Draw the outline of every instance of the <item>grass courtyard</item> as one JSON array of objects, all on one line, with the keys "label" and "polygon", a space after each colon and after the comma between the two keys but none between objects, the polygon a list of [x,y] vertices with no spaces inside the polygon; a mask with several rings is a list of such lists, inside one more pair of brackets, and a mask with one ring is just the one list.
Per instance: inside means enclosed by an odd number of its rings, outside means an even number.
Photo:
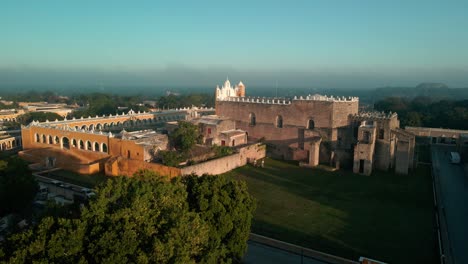
[{"label": "grass courtyard", "polygon": [[246,181],[250,192],[257,200],[257,207],[252,228],[252,232],[340,256],[356,260],[360,255],[391,263],[437,263],[437,250],[435,242],[430,167],[420,167],[411,175],[396,175],[392,173],[378,172],[371,176],[363,176],[341,171],[332,172],[316,169],[299,168],[296,163],[267,159],[264,168],[246,166],[227,173],[231,177]]}]

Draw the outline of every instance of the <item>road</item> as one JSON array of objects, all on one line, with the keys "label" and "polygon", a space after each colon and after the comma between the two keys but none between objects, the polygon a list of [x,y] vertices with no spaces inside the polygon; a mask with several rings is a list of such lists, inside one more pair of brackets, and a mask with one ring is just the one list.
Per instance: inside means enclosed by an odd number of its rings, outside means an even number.
[{"label": "road", "polygon": [[305,257],[279,249],[262,244],[252,241],[248,241],[248,249],[243,262],[248,264],[252,263],[261,264],[268,264],[272,263],[279,264],[303,264],[326,264],[326,263],[311,258]]},{"label": "road", "polygon": [[[75,195],[76,195],[80,196],[84,198],[84,194],[81,190],[86,187],[76,185],[69,183],[67,183],[69,187],[70,188],[64,188],[52,183],[53,179],[46,177],[38,175],[35,175],[37,180],[41,183],[48,187],[49,192],[54,194],[63,196],[64,197],[69,200],[73,200]],[[62,182],[63,184],[63,181],[59,181]]]},{"label": "road", "polygon": [[[464,264],[468,263],[468,177],[464,173],[462,165],[450,163],[450,152],[455,151],[455,147],[451,146],[432,145],[432,161],[435,180],[439,190],[439,203],[438,209],[441,216],[444,216],[447,224],[448,238],[449,242],[448,249],[448,253],[453,261],[453,263],[460,264]],[[443,245],[447,250],[447,246]]]}]

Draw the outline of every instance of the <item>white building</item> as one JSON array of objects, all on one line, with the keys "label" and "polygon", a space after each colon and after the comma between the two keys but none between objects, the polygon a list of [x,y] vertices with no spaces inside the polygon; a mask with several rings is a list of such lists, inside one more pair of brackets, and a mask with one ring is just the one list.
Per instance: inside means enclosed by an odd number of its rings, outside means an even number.
[{"label": "white building", "polygon": [[229,97],[244,97],[245,95],[245,86],[242,82],[238,82],[240,83],[233,87],[232,88],[230,81],[227,79],[222,87],[220,89],[219,84],[216,88],[216,99],[219,100],[223,100]]}]

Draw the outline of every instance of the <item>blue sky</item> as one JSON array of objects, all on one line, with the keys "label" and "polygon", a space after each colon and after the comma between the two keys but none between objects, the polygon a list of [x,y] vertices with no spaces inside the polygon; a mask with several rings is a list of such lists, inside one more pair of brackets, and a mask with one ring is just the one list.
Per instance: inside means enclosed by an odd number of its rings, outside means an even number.
[{"label": "blue sky", "polygon": [[[162,75],[169,70],[174,76],[173,84],[194,82],[204,84],[222,80],[228,74],[257,83],[267,83],[269,76],[287,80],[294,76],[305,81],[337,87],[346,82],[346,76],[352,75],[352,83],[358,85],[360,75],[370,87],[428,81],[441,81],[453,86],[468,86],[468,14],[468,1],[312,1],[115,1],[2,1],[0,12],[0,70],[25,74],[32,71],[40,71],[52,78],[60,72],[77,73],[102,72],[119,74],[123,72],[133,76],[132,82],[138,82],[138,76]],[[191,76],[195,80],[184,80],[187,71],[200,73]],[[337,80],[336,84],[325,80],[331,76]],[[10,74],[9,82],[19,82]],[[213,73],[222,74],[216,81]],[[149,83],[159,82],[155,76]],[[166,77],[163,82],[172,83]]]}]

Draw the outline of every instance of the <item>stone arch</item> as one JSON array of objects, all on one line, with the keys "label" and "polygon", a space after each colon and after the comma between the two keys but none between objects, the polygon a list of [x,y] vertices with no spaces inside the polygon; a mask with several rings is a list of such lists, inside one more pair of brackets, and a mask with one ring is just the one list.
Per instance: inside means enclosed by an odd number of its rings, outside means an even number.
[{"label": "stone arch", "polygon": [[95,128],[94,124],[90,124],[88,129],[90,130],[94,130]]},{"label": "stone arch", "polygon": [[255,113],[251,112],[249,115],[249,125],[254,126],[256,125],[256,117]]},{"label": "stone arch", "polygon": [[103,129],[107,129],[109,126],[109,124],[108,123],[104,123],[103,128]]},{"label": "stone arch", "polygon": [[93,151],[100,151],[100,147],[98,142],[94,142],[93,147]]},{"label": "stone arch", "polygon": [[48,142],[46,143],[50,144],[54,144],[52,143],[54,142],[52,137],[50,134],[48,137]]},{"label": "stone arch", "polygon": [[81,128],[83,130],[88,130],[88,126],[84,125],[82,125]]},{"label": "stone arch", "polygon": [[92,150],[92,145],[90,141],[86,141],[86,146],[85,144],[86,150]]},{"label": "stone arch", "polygon": [[102,124],[98,123],[96,126],[97,131],[98,130],[102,130],[103,127]]},{"label": "stone arch", "polygon": [[283,117],[280,115],[279,114],[276,118],[276,122],[274,123],[276,123],[276,127],[278,128],[282,128],[283,126]]},{"label": "stone arch", "polygon": [[122,124],[119,120],[116,124],[117,128],[118,127],[122,126]]},{"label": "stone arch", "polygon": [[34,135],[34,139],[36,143],[39,143],[40,141],[40,135],[36,133]]},{"label": "stone arch", "polygon": [[60,144],[60,140],[58,136],[55,136],[54,139],[54,144]]},{"label": "stone arch", "polygon": [[70,149],[70,141],[67,137],[63,137],[61,141],[61,148]]},{"label": "stone arch", "polygon": [[311,117],[309,120],[308,118],[307,125],[307,129],[314,129],[315,127],[315,123],[313,119]]},{"label": "stone arch", "polygon": [[1,145],[2,150],[6,150],[6,144],[4,141]]},{"label": "stone arch", "polygon": [[75,147],[77,147],[77,143],[76,139],[72,139],[71,142],[71,147],[77,148]]},{"label": "stone arch", "polygon": [[79,126],[75,126],[75,130],[79,130]]},{"label": "stone arch", "polygon": [[46,135],[42,134],[41,138],[42,136],[42,143],[47,143]]},{"label": "stone arch", "polygon": [[107,153],[108,152],[108,148],[106,143],[102,143],[101,146],[101,152],[103,152]]},{"label": "stone arch", "polygon": [[80,139],[78,142],[78,149],[85,149],[84,143],[83,140]]}]

